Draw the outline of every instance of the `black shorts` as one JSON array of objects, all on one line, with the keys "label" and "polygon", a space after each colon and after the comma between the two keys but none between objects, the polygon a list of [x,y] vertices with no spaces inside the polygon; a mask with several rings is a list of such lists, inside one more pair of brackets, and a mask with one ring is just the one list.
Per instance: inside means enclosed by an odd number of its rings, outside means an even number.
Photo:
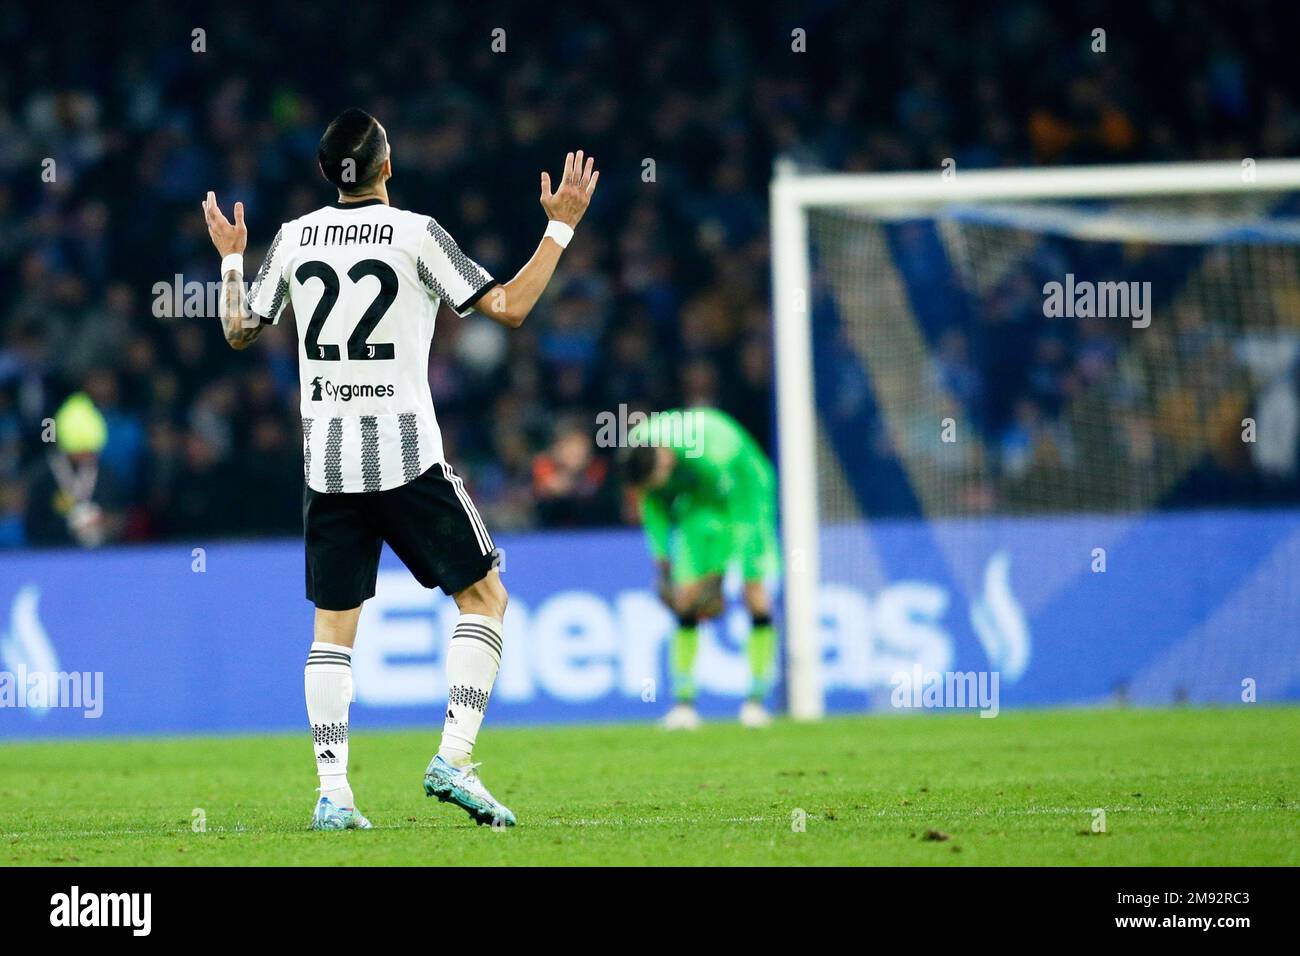
[{"label": "black shorts", "polygon": [[500,562],[500,556],[460,479],[448,465],[440,462],[404,486],[383,491],[348,493],[322,493],[305,486],[303,511],[306,560],[306,597],[320,609],[341,611],[354,608],[374,595],[382,543],[386,542],[421,584],[428,588],[440,588],[450,595],[479,581]]}]

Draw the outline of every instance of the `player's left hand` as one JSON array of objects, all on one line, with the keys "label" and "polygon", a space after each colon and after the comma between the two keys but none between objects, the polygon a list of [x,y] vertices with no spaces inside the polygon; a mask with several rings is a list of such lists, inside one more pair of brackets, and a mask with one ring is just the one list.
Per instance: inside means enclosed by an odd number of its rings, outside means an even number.
[{"label": "player's left hand", "polygon": [[218,206],[214,192],[209,191],[202,205],[209,234],[212,241],[218,252],[223,258],[227,255],[244,252],[247,244],[247,228],[244,221],[244,208],[242,202],[236,202],[234,206],[235,220],[233,224],[228,220]]},{"label": "player's left hand", "polygon": [[600,173],[594,169],[594,157],[587,157],[584,164],[584,151],[567,153],[560,187],[552,193],[550,174],[544,170],[541,174],[541,192],[540,201],[549,219],[562,222],[574,228],[584,215],[594,193]]}]

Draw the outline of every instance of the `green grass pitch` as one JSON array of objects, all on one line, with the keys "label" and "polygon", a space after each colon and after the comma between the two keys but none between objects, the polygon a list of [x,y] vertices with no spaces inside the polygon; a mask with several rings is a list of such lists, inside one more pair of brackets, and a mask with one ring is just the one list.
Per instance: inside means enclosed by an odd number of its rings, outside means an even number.
[{"label": "green grass pitch", "polygon": [[[1300,708],[1252,706],[1230,709],[1009,711],[992,720],[965,713],[842,717],[811,725],[782,722],[764,732],[716,722],[693,734],[670,734],[642,725],[526,729],[486,728],[479,745],[485,781],[519,816],[521,826],[504,832],[476,826],[460,810],[423,797],[420,782],[436,733],[353,731],[351,779],[360,805],[377,827],[370,832],[312,833],[307,828],[316,782],[306,735],[20,744],[0,745],[0,863],[7,865],[307,865],[582,864],[1293,865],[1300,864]],[[1105,833],[1093,833],[1094,810],[1105,810]],[[206,832],[194,832],[195,810],[205,816]]]}]

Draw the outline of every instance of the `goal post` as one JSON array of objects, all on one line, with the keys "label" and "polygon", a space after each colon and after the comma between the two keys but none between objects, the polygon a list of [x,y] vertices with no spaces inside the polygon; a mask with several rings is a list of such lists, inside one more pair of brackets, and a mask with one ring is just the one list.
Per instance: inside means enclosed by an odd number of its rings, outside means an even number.
[{"label": "goal post", "polygon": [[785,568],[784,589],[788,710],[791,716],[804,721],[822,717],[824,705],[820,679],[820,646],[817,636],[817,603],[820,584],[815,461],[816,418],[814,401],[810,288],[811,270],[806,203],[791,188],[798,180],[789,169],[779,169],[771,188],[771,226],[778,445],[778,465],[783,555]]},{"label": "goal post", "polygon": [[[868,174],[798,173],[788,161],[778,161],[770,187],[771,255],[782,547],[785,561],[784,589],[788,712],[794,719],[813,720],[825,714],[819,612],[822,563],[819,439],[813,336],[817,264],[809,217],[829,209],[869,219],[938,215],[944,208],[1004,204],[1080,203],[1089,201],[1160,200],[1177,211],[1191,197],[1232,197],[1300,192],[1300,160],[1237,161],[963,171]],[[1172,234],[1192,235],[1188,221],[1175,216],[1154,232],[1139,219],[1093,224],[1105,241],[1124,242],[1127,228],[1141,241],[1166,242]],[[851,280],[866,285],[876,280],[868,268]],[[856,305],[861,310],[871,300],[865,294]],[[1025,230],[1041,228],[1026,218]]]}]

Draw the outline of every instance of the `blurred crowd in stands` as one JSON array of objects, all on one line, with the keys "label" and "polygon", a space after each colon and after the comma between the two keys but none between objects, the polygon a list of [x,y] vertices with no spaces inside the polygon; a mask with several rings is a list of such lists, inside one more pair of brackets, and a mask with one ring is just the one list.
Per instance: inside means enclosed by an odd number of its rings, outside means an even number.
[{"label": "blurred crowd in stands", "polygon": [[[547,296],[518,333],[442,309],[428,373],[448,452],[493,530],[620,523],[629,517],[605,450],[593,446],[593,416],[602,409],[714,405],[730,412],[770,449],[773,415],[766,190],[775,157],[834,170],[936,169],[949,156],[959,167],[1284,156],[1300,152],[1300,88],[1293,83],[1296,11],[1259,3],[1034,4],[723,2],[671,9],[657,4],[538,4],[490,10],[432,0],[416,4],[235,3],[198,11],[171,4],[61,3],[58,17],[36,5],[7,5],[0,16],[6,59],[0,70],[0,337],[0,544],[13,546],[296,533],[301,529],[301,455],[294,329],[284,322],[245,353],[227,349],[215,318],[166,315],[174,281],[215,281],[218,266],[198,207],[206,190],[246,204],[253,266],[280,224],[335,198],[315,168],[315,147],[327,120],[349,104],[369,109],[386,125],[393,147],[393,203],[436,216],[476,259],[505,279],[529,256],[545,222],[537,201],[538,173],[580,146],[597,157],[601,189]],[[1052,386],[1035,377],[1012,403],[1009,429],[1054,417]],[[955,390],[977,388],[981,374],[956,339],[944,343],[942,361]],[[57,413],[71,423],[66,449],[46,441]],[[58,462],[92,461],[94,490],[75,488],[88,472]],[[1015,459],[1020,438],[1009,430],[1001,453]],[[95,507],[72,517],[79,495]],[[1061,356],[1027,357],[1052,368]]]}]

